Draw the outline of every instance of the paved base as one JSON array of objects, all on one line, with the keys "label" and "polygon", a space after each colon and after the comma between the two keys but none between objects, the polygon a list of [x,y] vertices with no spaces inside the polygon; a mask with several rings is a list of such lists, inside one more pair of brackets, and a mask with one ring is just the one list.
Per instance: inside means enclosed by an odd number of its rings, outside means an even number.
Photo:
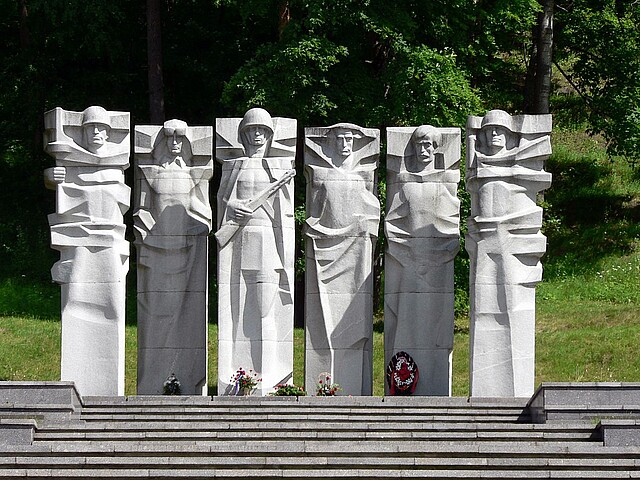
[{"label": "paved base", "polygon": [[[571,400],[571,415],[560,419],[556,413],[558,402],[549,403],[549,392],[558,389],[560,384],[543,385],[532,399],[420,397],[178,397],[156,396],[110,397],[80,397],[71,383],[0,382],[0,467],[0,477],[102,478],[338,478],[517,478],[521,479],[554,478],[640,478],[640,446],[638,442],[638,411],[616,403],[612,390],[627,396],[633,389],[640,394],[640,384],[583,385],[590,392],[607,390],[607,408],[611,418],[597,422],[590,414],[599,406],[580,397],[580,384],[571,384],[577,395],[564,391]],[[602,398],[591,392],[591,398]]]}]

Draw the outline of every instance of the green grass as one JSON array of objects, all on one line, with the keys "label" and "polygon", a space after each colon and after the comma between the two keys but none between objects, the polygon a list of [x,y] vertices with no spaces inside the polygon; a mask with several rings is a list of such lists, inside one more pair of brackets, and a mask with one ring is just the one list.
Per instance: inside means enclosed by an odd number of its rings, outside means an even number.
[{"label": "green grass", "polygon": [[[0,320],[0,334],[4,340],[0,343],[0,380],[60,380],[60,322],[56,320],[15,316],[2,316]],[[466,352],[468,352],[468,334],[457,334],[454,358],[455,369],[454,382],[454,395],[467,395],[468,360]],[[126,354],[125,391],[128,396],[136,393],[137,328],[132,325],[126,325],[125,342]],[[374,395],[382,396],[384,392],[383,376],[384,370],[383,359],[384,355],[383,334],[376,332],[374,336]],[[304,329],[297,328],[294,332],[294,384],[304,385]],[[217,373],[217,325],[209,325],[209,389],[211,393],[215,392]]]},{"label": "green grass", "polygon": [[[554,132],[554,153],[547,166],[554,176],[554,184],[545,194],[545,232],[550,243],[543,261],[545,268],[544,279],[537,290],[536,381],[640,381],[640,356],[637,352],[640,338],[640,173],[623,158],[608,158],[601,140],[578,131],[560,131]],[[51,283],[39,284],[24,278],[0,279],[0,380],[59,380],[60,349],[59,288]],[[468,318],[456,318],[453,361],[453,395],[468,396],[469,358]],[[135,394],[136,374],[136,326],[132,324],[126,327],[126,394]],[[383,395],[384,360],[382,324],[376,323],[374,337],[374,395]],[[304,332],[297,328],[294,333],[294,383],[303,386]],[[210,391],[215,392],[217,360],[217,327],[209,325],[209,373]],[[130,295],[127,314],[134,309],[135,297]]]}]

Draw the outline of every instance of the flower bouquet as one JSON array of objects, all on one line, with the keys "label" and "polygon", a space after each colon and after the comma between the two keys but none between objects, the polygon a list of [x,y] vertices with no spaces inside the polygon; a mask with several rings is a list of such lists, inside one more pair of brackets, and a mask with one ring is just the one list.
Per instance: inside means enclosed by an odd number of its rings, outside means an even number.
[{"label": "flower bouquet", "polygon": [[342,390],[338,383],[331,383],[331,375],[325,372],[320,374],[318,382],[316,385],[316,396],[335,396],[338,391]]},{"label": "flower bouquet", "polygon": [[306,396],[305,390],[301,387],[291,384],[278,384],[275,388],[276,390],[268,395],[275,396]]},{"label": "flower bouquet", "polygon": [[262,379],[258,377],[257,373],[250,369],[248,372],[241,367],[240,367],[231,378],[231,382],[235,385],[235,395],[250,395],[255,389],[257,385]]}]

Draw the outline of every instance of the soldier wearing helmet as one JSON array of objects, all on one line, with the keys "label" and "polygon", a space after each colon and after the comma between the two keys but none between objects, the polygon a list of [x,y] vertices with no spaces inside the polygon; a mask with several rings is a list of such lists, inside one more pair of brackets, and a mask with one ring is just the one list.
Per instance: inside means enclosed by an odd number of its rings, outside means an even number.
[{"label": "soldier wearing helmet", "polygon": [[500,110],[490,110],[483,118],[481,125],[481,129],[480,142],[481,146],[487,155],[497,155],[506,151],[510,148],[514,148],[510,144],[514,136],[512,124],[512,118],[507,112]]},{"label": "soldier wearing helmet", "polygon": [[286,382],[291,370],[292,361],[286,360],[293,353],[288,335],[293,322],[292,296],[293,274],[293,183],[290,179],[295,151],[295,120],[280,118],[275,119],[263,108],[252,108],[240,119],[219,119],[217,125],[218,142],[215,155],[222,163],[222,174],[218,199],[218,230],[215,235],[219,246],[219,331],[224,340],[219,349],[219,394],[231,394],[235,386],[227,382],[239,364],[261,374],[262,382],[255,391],[263,396],[277,383]]},{"label": "soldier wearing helmet", "polygon": [[273,121],[269,113],[265,110],[261,108],[252,108],[246,112],[239,126],[238,133],[240,142],[244,147],[246,155],[251,158],[256,157],[264,157],[270,141],[273,135]]},{"label": "soldier wearing helmet", "polygon": [[83,111],[83,119],[82,124],[84,135],[85,147],[92,153],[97,154],[100,150],[106,146],[110,131],[110,118],[108,113],[103,107],[97,106],[91,106]]}]

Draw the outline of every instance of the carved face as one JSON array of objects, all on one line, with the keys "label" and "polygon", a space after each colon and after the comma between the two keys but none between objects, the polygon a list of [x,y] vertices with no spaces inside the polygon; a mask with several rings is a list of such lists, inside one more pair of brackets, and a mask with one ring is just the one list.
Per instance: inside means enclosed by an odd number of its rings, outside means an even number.
[{"label": "carved face", "polygon": [[99,149],[105,145],[108,138],[109,131],[109,127],[106,125],[98,123],[89,123],[84,125],[84,131],[86,139],[88,149],[93,152],[95,152]]},{"label": "carved face", "polygon": [[432,138],[428,136],[423,136],[425,137],[418,138],[414,143],[415,150],[416,154],[416,158],[419,164],[425,165],[431,163],[434,159],[434,155],[436,147],[435,143]]},{"label": "carved face", "polygon": [[173,135],[167,137],[167,146],[171,154],[175,155],[179,155],[182,153],[183,141],[183,137],[178,135],[174,131]]},{"label": "carved face", "polygon": [[264,145],[267,141],[269,132],[267,128],[259,125],[251,125],[245,130],[245,134],[250,145],[259,146]]},{"label": "carved face", "polygon": [[339,130],[336,134],[337,151],[339,155],[345,157],[351,155],[353,151],[353,133],[349,130]]},{"label": "carved face", "polygon": [[497,125],[490,125],[483,128],[483,130],[485,137],[485,143],[489,149],[495,153],[505,148],[507,144],[507,136],[509,135],[509,131],[504,127]]}]

